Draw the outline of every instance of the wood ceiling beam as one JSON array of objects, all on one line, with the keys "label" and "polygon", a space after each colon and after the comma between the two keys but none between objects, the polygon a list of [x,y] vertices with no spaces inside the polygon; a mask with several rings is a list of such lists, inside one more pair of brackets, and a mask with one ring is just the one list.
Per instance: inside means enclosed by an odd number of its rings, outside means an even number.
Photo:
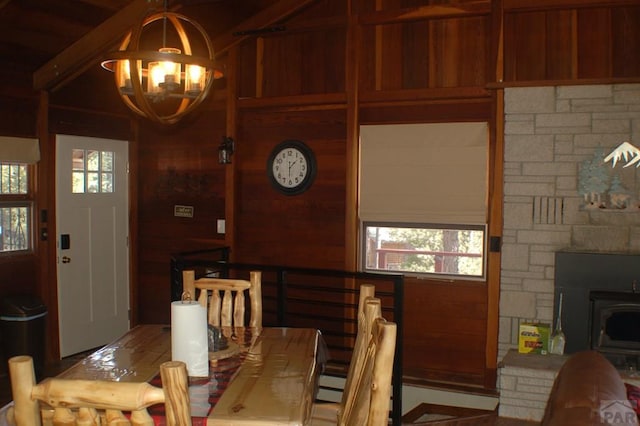
[{"label": "wood ceiling beam", "polygon": [[[85,71],[99,60],[105,52],[109,49],[134,25],[141,20],[151,10],[156,9],[163,4],[161,0],[134,0],[134,1],[48,62],[35,72],[33,78],[33,85],[35,90],[48,90],[55,91]],[[273,5],[255,14],[213,41],[214,51],[217,55],[225,52],[235,45],[254,35],[249,34],[241,35],[233,35],[239,32],[258,30],[271,26],[299,11],[311,4],[316,0],[281,0]]]},{"label": "wood ceiling beam", "polygon": [[55,90],[63,86],[95,63],[107,49],[111,48],[133,25],[141,20],[148,13],[162,6],[162,0],[134,0],[96,28],[70,46],[33,73],[33,86],[35,90]]},{"label": "wood ceiling beam", "polygon": [[557,9],[574,9],[600,7],[612,7],[637,6],[637,0],[504,0],[503,7],[505,12],[522,11],[530,11],[543,10],[545,11]]},{"label": "wood ceiling beam", "polygon": [[453,18],[483,15],[487,15],[491,13],[491,1],[487,0],[480,0],[462,3],[456,3],[452,5],[440,4],[408,8],[389,10],[382,10],[362,14],[359,19],[359,24],[364,25],[378,25],[398,23],[419,20]]},{"label": "wood ceiling beam", "polygon": [[[212,41],[215,54],[219,55],[225,52],[234,46],[251,37],[255,37],[255,34],[251,34],[250,32],[267,28],[300,11],[316,0],[281,0],[271,6],[257,13]],[[237,35],[240,33],[246,33],[242,35]]]},{"label": "wood ceiling beam", "polygon": [[111,0],[79,0],[80,2],[91,5],[99,7],[103,9],[111,10],[115,11],[120,9],[125,6],[129,2],[126,0],[121,0],[117,1]]}]

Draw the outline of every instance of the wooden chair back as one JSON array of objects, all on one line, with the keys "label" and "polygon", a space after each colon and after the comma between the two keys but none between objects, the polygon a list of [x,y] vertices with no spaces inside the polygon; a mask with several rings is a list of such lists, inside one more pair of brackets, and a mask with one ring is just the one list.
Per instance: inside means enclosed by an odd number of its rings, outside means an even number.
[{"label": "wooden chair back", "polygon": [[387,322],[384,318],[378,317],[373,323],[364,363],[361,373],[357,378],[353,387],[349,406],[344,406],[338,417],[338,425],[346,425],[387,426],[389,422],[389,413],[391,394],[391,387],[397,328],[395,323]]},{"label": "wooden chair back", "polygon": [[372,304],[380,309],[374,309],[365,314],[365,308],[368,299],[375,297],[375,286],[371,284],[362,284],[359,290],[359,298],[357,314],[357,325],[358,329],[344,388],[342,395],[341,406],[345,406],[349,404],[348,399],[352,393],[351,389],[355,378],[359,376],[364,363],[368,338],[370,334],[373,320],[377,317],[381,316],[381,305],[377,303]]},{"label": "wooden chair back", "polygon": [[[262,328],[262,312],[261,271],[251,271],[249,280],[217,278],[203,278],[195,279],[195,271],[186,269],[183,273],[183,292],[189,295],[192,299],[196,299],[196,289],[200,290],[198,300],[202,306],[208,308],[208,323],[214,326],[232,327],[241,327],[248,326],[258,329]],[[248,324],[245,324],[245,293],[247,292],[250,300],[250,318]]]},{"label": "wooden chair back", "polygon": [[[365,289],[362,312],[363,318],[360,322],[361,328],[358,333],[345,386],[342,397],[341,406],[338,413],[338,425],[344,425],[367,424],[368,414],[368,406],[366,401],[371,394],[366,382],[368,381],[373,370],[373,364],[378,354],[376,350],[378,341],[376,340],[377,336],[374,332],[374,328],[378,320],[382,318],[381,303],[380,299],[368,295],[369,289]],[[387,400],[385,415],[385,419],[388,419],[388,411],[389,401]],[[389,369],[389,385],[393,364],[393,357]],[[393,342],[393,349],[395,349],[395,336]]]},{"label": "wooden chair back", "polygon": [[342,396],[341,403],[313,403],[311,426],[358,426],[362,425],[377,426],[388,425],[391,394],[391,384],[396,341],[396,324],[383,319],[380,299],[374,297],[375,289],[374,285],[362,285],[360,289],[360,298],[358,306],[358,331]]},{"label": "wooden chair back", "polygon": [[[16,426],[67,425],[116,425],[153,426],[154,422],[147,410],[149,406],[165,403],[166,426],[191,426],[191,418],[187,370],[183,362],[169,361],[162,364],[160,370],[163,387],[159,388],[148,383],[117,382],[111,381],[50,378],[36,384],[32,358],[28,356],[15,356],[8,361],[14,403],[12,419]],[[130,418],[125,417],[125,413],[130,413]]]}]

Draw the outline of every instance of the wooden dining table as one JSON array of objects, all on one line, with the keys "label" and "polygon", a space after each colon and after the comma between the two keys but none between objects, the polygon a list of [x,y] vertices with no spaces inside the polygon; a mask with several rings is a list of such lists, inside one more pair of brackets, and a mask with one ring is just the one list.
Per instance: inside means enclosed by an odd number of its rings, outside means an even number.
[{"label": "wooden dining table", "polygon": [[[246,328],[226,332],[231,342],[238,345],[238,351],[233,355],[210,362],[209,377],[189,377],[189,387],[193,425],[304,425],[308,423],[322,361],[324,348],[322,337],[318,330],[307,328],[273,328],[267,327],[257,331]],[[92,379],[139,382],[146,381],[160,386],[159,368],[160,364],[171,359],[171,328],[163,325],[139,325],[115,341],[94,352],[60,374],[59,378]],[[163,424],[163,406],[155,406],[148,409],[158,424]]]}]

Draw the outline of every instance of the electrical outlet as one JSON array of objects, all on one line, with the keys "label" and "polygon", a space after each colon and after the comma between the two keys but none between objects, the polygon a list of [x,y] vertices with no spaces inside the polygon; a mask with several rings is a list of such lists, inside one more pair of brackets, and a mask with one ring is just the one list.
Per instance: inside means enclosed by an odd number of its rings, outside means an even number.
[{"label": "electrical outlet", "polygon": [[222,234],[226,233],[225,232],[225,220],[223,219],[218,219],[217,222],[217,233]]}]

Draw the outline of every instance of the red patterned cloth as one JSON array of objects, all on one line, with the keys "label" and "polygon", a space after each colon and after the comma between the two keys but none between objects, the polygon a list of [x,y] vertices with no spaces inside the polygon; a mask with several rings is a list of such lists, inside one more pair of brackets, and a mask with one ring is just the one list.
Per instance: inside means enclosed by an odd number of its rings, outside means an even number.
[{"label": "red patterned cloth", "polygon": [[627,395],[632,407],[640,419],[640,387],[625,382],[625,386],[627,393]]}]

